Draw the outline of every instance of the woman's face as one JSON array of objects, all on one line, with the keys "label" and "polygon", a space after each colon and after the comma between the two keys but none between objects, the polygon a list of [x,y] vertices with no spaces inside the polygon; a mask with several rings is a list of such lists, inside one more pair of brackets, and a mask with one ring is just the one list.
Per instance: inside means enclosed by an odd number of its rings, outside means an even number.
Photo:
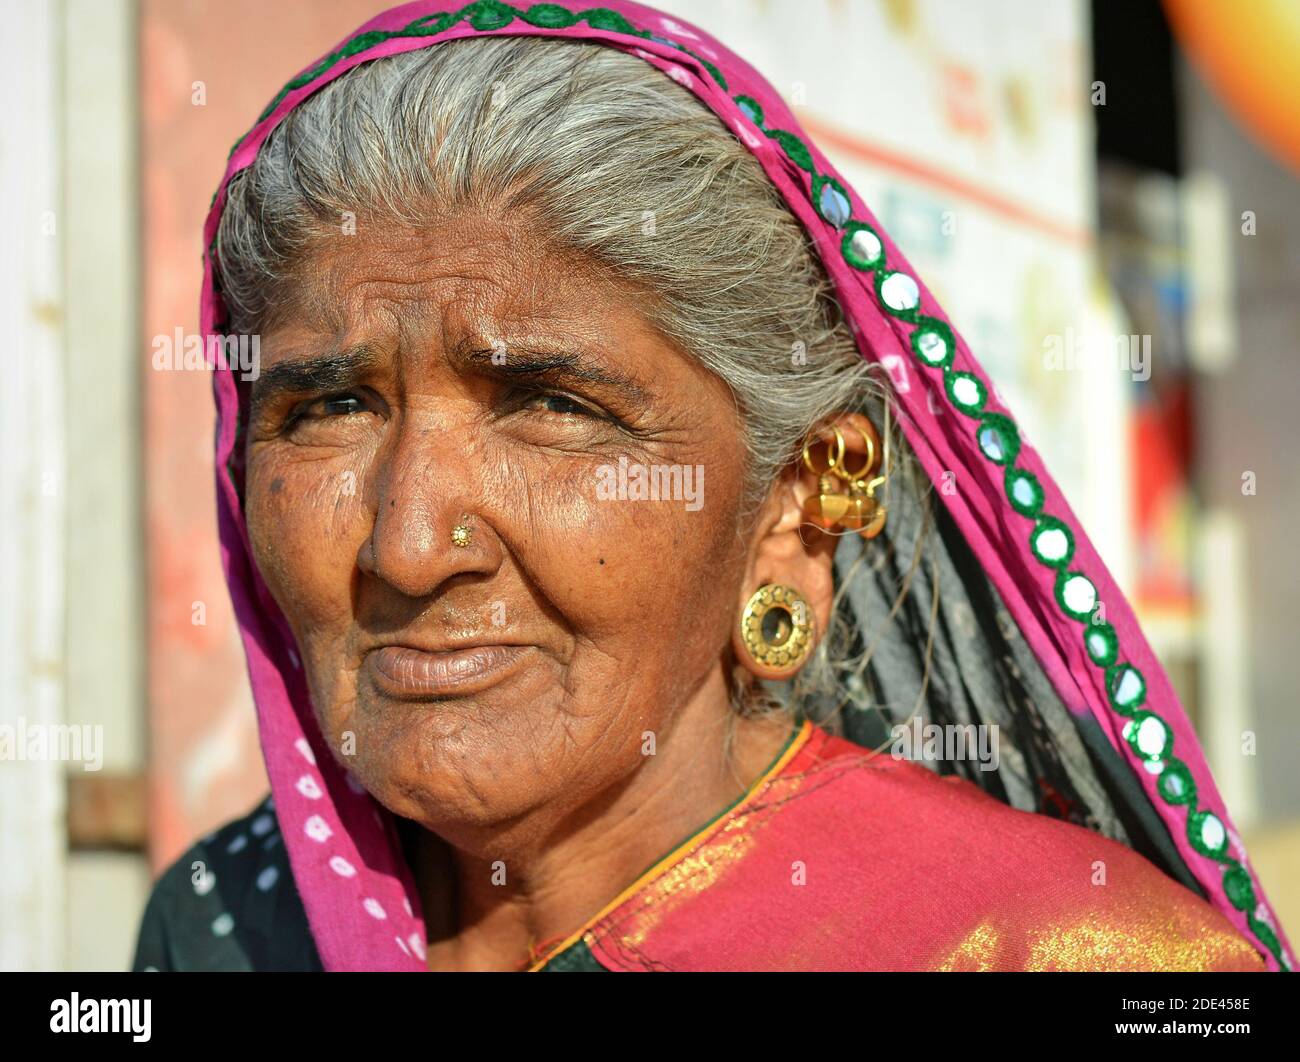
[{"label": "woman's face", "polygon": [[[646,323],[633,291],[542,242],[522,223],[465,214],[418,230],[377,224],[323,239],[287,284],[262,340],[261,374],[253,385],[245,505],[255,561],[295,633],[323,732],[338,758],[384,805],[449,837],[526,814],[539,805],[580,806],[633,772],[644,759],[647,731],[664,741],[679,707],[704,688],[724,689],[724,656],[751,552],[736,524],[744,474],[739,420],[728,388]],[[666,470],[673,499],[635,500],[640,471]],[[469,529],[469,545],[452,544],[456,527]]]}]

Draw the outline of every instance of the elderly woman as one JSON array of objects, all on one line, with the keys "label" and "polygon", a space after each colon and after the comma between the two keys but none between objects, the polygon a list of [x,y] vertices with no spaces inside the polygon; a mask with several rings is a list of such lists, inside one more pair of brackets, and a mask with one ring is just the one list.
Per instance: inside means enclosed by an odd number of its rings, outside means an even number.
[{"label": "elderly woman", "polygon": [[[248,658],[273,798],[198,844],[159,882],[144,919],[136,968],[532,970],[1115,969],[1278,969],[1291,961],[1182,712],[1119,592],[973,356],[879,225],[755,71],[702,32],[637,5],[479,3],[413,3],[380,16],[287,85],[235,151],[210,215],[202,326],[210,336],[260,336],[259,373],[216,366],[218,496],[224,559]],[[888,355],[904,358],[904,388],[878,367]]]}]

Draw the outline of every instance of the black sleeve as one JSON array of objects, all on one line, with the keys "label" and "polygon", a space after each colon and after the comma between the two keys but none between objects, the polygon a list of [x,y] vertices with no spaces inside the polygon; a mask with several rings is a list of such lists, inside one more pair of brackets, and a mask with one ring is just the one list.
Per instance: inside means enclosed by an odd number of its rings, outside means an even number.
[{"label": "black sleeve", "polygon": [[158,887],[155,886],[146,905],[139,930],[132,968],[133,972],[173,971],[175,967],[170,951],[166,923],[161,912],[163,901],[160,897]]},{"label": "black sleeve", "polygon": [[142,918],[132,970],[139,972],[186,971],[321,970],[322,967],[292,875],[269,797],[248,815],[231,822],[193,846],[163,873],[153,888]]}]

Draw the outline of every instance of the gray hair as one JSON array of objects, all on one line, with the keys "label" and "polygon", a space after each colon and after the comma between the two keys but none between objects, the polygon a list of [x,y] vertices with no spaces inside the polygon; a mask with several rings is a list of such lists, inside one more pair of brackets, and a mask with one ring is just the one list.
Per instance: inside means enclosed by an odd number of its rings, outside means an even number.
[{"label": "gray hair", "polygon": [[[874,366],[861,357],[812,242],[750,151],[695,96],[646,62],[604,45],[531,38],[467,39],[372,61],[333,81],[283,119],[250,166],[231,182],[217,238],[220,282],[234,332],[258,333],[274,309],[277,288],[324,228],[337,229],[343,212],[368,213],[418,224],[423,206],[473,206],[534,212],[556,243],[579,251],[658,296],[646,305],[646,317],[730,386],[743,421],[747,460],[746,507],[756,505],[817,423],[840,411],[867,410],[879,427],[885,397]],[[801,689],[838,687],[830,657],[855,640],[835,622],[800,679]],[[903,451],[891,440],[896,467]]]}]

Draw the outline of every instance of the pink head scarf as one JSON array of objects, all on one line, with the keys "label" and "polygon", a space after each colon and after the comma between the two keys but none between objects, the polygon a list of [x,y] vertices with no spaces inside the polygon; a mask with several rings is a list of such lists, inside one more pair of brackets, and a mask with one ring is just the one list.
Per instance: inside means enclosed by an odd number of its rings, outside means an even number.
[{"label": "pink head scarf", "polygon": [[[932,481],[956,471],[965,488],[941,498],[1065,706],[1077,716],[1091,715],[1130,768],[1207,898],[1263,953],[1271,970],[1293,965],[1288,944],[1270,910],[1211,776],[1194,733],[1132,612],[1066,502],[962,338],[873,215],[806,134],[776,92],[755,70],[706,33],[646,6],[615,0],[594,8],[570,0],[519,6],[487,0],[456,8],[442,0],[419,0],[381,13],[287,85],[233,151],[206,223],[201,325],[205,337],[220,335],[227,314],[216,286],[213,245],[230,177],[247,167],[282,117],[320,88],[362,62],[465,37],[495,35],[561,37],[596,42],[638,55],[694,94],[748,147],[813,238],[865,358],[898,357],[909,385],[895,387],[894,401],[905,436]],[[236,481],[242,459],[237,441],[241,399],[234,368],[214,373],[218,510],[223,561],[247,656],[268,775],[292,869],[323,964],[327,970],[424,970],[425,932],[412,875],[402,855],[392,816],[337,764],[319,734],[293,635],[253,563]],[[1094,621],[1094,609],[1104,601],[1107,623]]]}]

